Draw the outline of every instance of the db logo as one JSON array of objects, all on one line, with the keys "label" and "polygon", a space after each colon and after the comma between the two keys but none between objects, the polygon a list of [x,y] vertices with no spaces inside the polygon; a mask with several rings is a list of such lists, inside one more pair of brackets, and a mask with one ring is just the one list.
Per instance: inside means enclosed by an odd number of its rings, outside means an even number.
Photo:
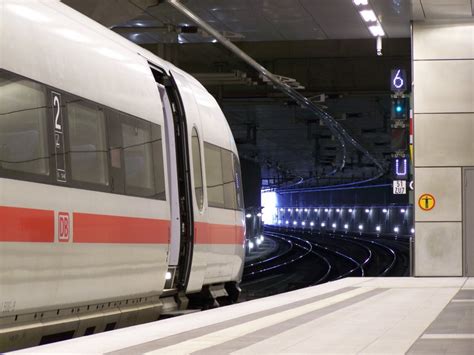
[{"label": "db logo", "polygon": [[68,242],[70,237],[70,224],[69,213],[65,212],[59,212],[58,215],[58,238],[59,242]]}]

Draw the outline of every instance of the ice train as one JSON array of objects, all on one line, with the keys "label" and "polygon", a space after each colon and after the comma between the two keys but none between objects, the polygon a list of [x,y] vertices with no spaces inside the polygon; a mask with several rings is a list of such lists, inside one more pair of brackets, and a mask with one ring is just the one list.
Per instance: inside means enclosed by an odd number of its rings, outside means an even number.
[{"label": "ice train", "polygon": [[169,309],[187,307],[189,301],[205,303],[219,296],[236,299],[244,261],[245,222],[239,160],[235,143],[226,120],[216,101],[192,76],[105,28],[56,0],[0,0],[0,352],[99,332],[154,320]]}]

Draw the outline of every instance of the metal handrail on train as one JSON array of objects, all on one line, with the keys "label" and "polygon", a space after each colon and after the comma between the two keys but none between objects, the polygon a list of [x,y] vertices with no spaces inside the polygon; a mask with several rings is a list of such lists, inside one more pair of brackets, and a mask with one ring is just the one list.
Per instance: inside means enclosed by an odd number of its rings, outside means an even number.
[{"label": "metal handrail on train", "polygon": [[373,178],[374,180],[384,175],[384,169],[382,164],[374,157],[355,139],[328,113],[316,105],[308,98],[301,94],[276,76],[249,56],[202,19],[185,6],[179,0],[167,0],[168,3],[181,13],[192,20],[194,23],[213,36],[219,42],[266,78],[277,88],[294,100],[303,107],[309,110],[318,116],[326,125],[334,136],[338,139],[342,149],[342,159],[338,168],[334,169],[329,175],[334,174],[344,168],[346,161],[347,152],[346,141],[364,155],[375,165],[378,170],[378,174]]}]

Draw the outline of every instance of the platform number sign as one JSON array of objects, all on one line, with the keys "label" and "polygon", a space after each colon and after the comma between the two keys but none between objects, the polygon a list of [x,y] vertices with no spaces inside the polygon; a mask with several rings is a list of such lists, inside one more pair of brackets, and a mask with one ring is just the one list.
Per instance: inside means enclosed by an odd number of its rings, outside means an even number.
[{"label": "platform number sign", "polygon": [[396,195],[405,195],[407,192],[407,184],[406,180],[394,180],[393,183],[393,194]]},{"label": "platform number sign", "polygon": [[394,158],[392,161],[392,175],[395,181],[396,180],[407,180],[409,175],[408,162],[408,158]]},{"label": "platform number sign", "polygon": [[407,90],[407,84],[406,71],[403,69],[394,69],[392,70],[391,71],[391,91],[394,92],[403,92]]},{"label": "platform number sign", "polygon": [[53,117],[54,145],[55,152],[56,172],[56,180],[59,182],[66,182],[66,161],[65,156],[64,133],[64,127],[62,107],[61,98],[61,93],[51,92],[51,96]]},{"label": "platform number sign", "polygon": [[58,238],[59,242],[68,242],[70,238],[70,224],[69,213],[65,212],[59,212],[58,215]]}]

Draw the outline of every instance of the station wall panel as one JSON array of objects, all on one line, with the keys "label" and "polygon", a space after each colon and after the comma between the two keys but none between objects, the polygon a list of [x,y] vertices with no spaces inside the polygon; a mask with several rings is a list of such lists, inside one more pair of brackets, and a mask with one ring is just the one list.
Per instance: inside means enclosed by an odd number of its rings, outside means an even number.
[{"label": "station wall panel", "polygon": [[414,104],[414,113],[467,113],[474,112],[474,60],[447,60],[445,61],[414,61],[414,83],[415,87]]},{"label": "station wall panel", "polygon": [[[474,144],[472,139],[474,131],[474,41],[474,23],[463,20],[453,20],[449,22],[437,23],[415,22],[413,28],[413,89],[414,97],[415,191],[415,276],[463,276],[463,228],[462,167],[474,166]],[[436,206],[430,211],[423,211],[418,205],[418,200],[423,193],[431,193],[436,198]]]},{"label": "station wall panel", "polygon": [[[415,222],[427,221],[436,222],[462,222],[462,200],[461,177],[461,168],[415,168]],[[423,211],[418,205],[418,199],[424,194],[430,194],[434,196],[436,201],[433,209],[429,211]],[[416,229],[417,233],[418,238],[418,229]]]},{"label": "station wall panel", "polygon": [[414,60],[453,59],[474,59],[474,43],[472,40],[474,37],[474,25],[471,20],[470,22],[458,22],[454,24],[424,24],[420,26],[415,25],[416,36],[413,37]]},{"label": "station wall panel", "polygon": [[416,137],[415,146],[415,159],[417,167],[428,166],[426,167],[447,166],[474,166],[474,133],[474,114],[469,113],[467,114],[417,114],[415,122]]},{"label": "station wall panel", "polygon": [[462,276],[462,223],[458,222],[424,222],[416,224],[415,255],[415,276]]}]

